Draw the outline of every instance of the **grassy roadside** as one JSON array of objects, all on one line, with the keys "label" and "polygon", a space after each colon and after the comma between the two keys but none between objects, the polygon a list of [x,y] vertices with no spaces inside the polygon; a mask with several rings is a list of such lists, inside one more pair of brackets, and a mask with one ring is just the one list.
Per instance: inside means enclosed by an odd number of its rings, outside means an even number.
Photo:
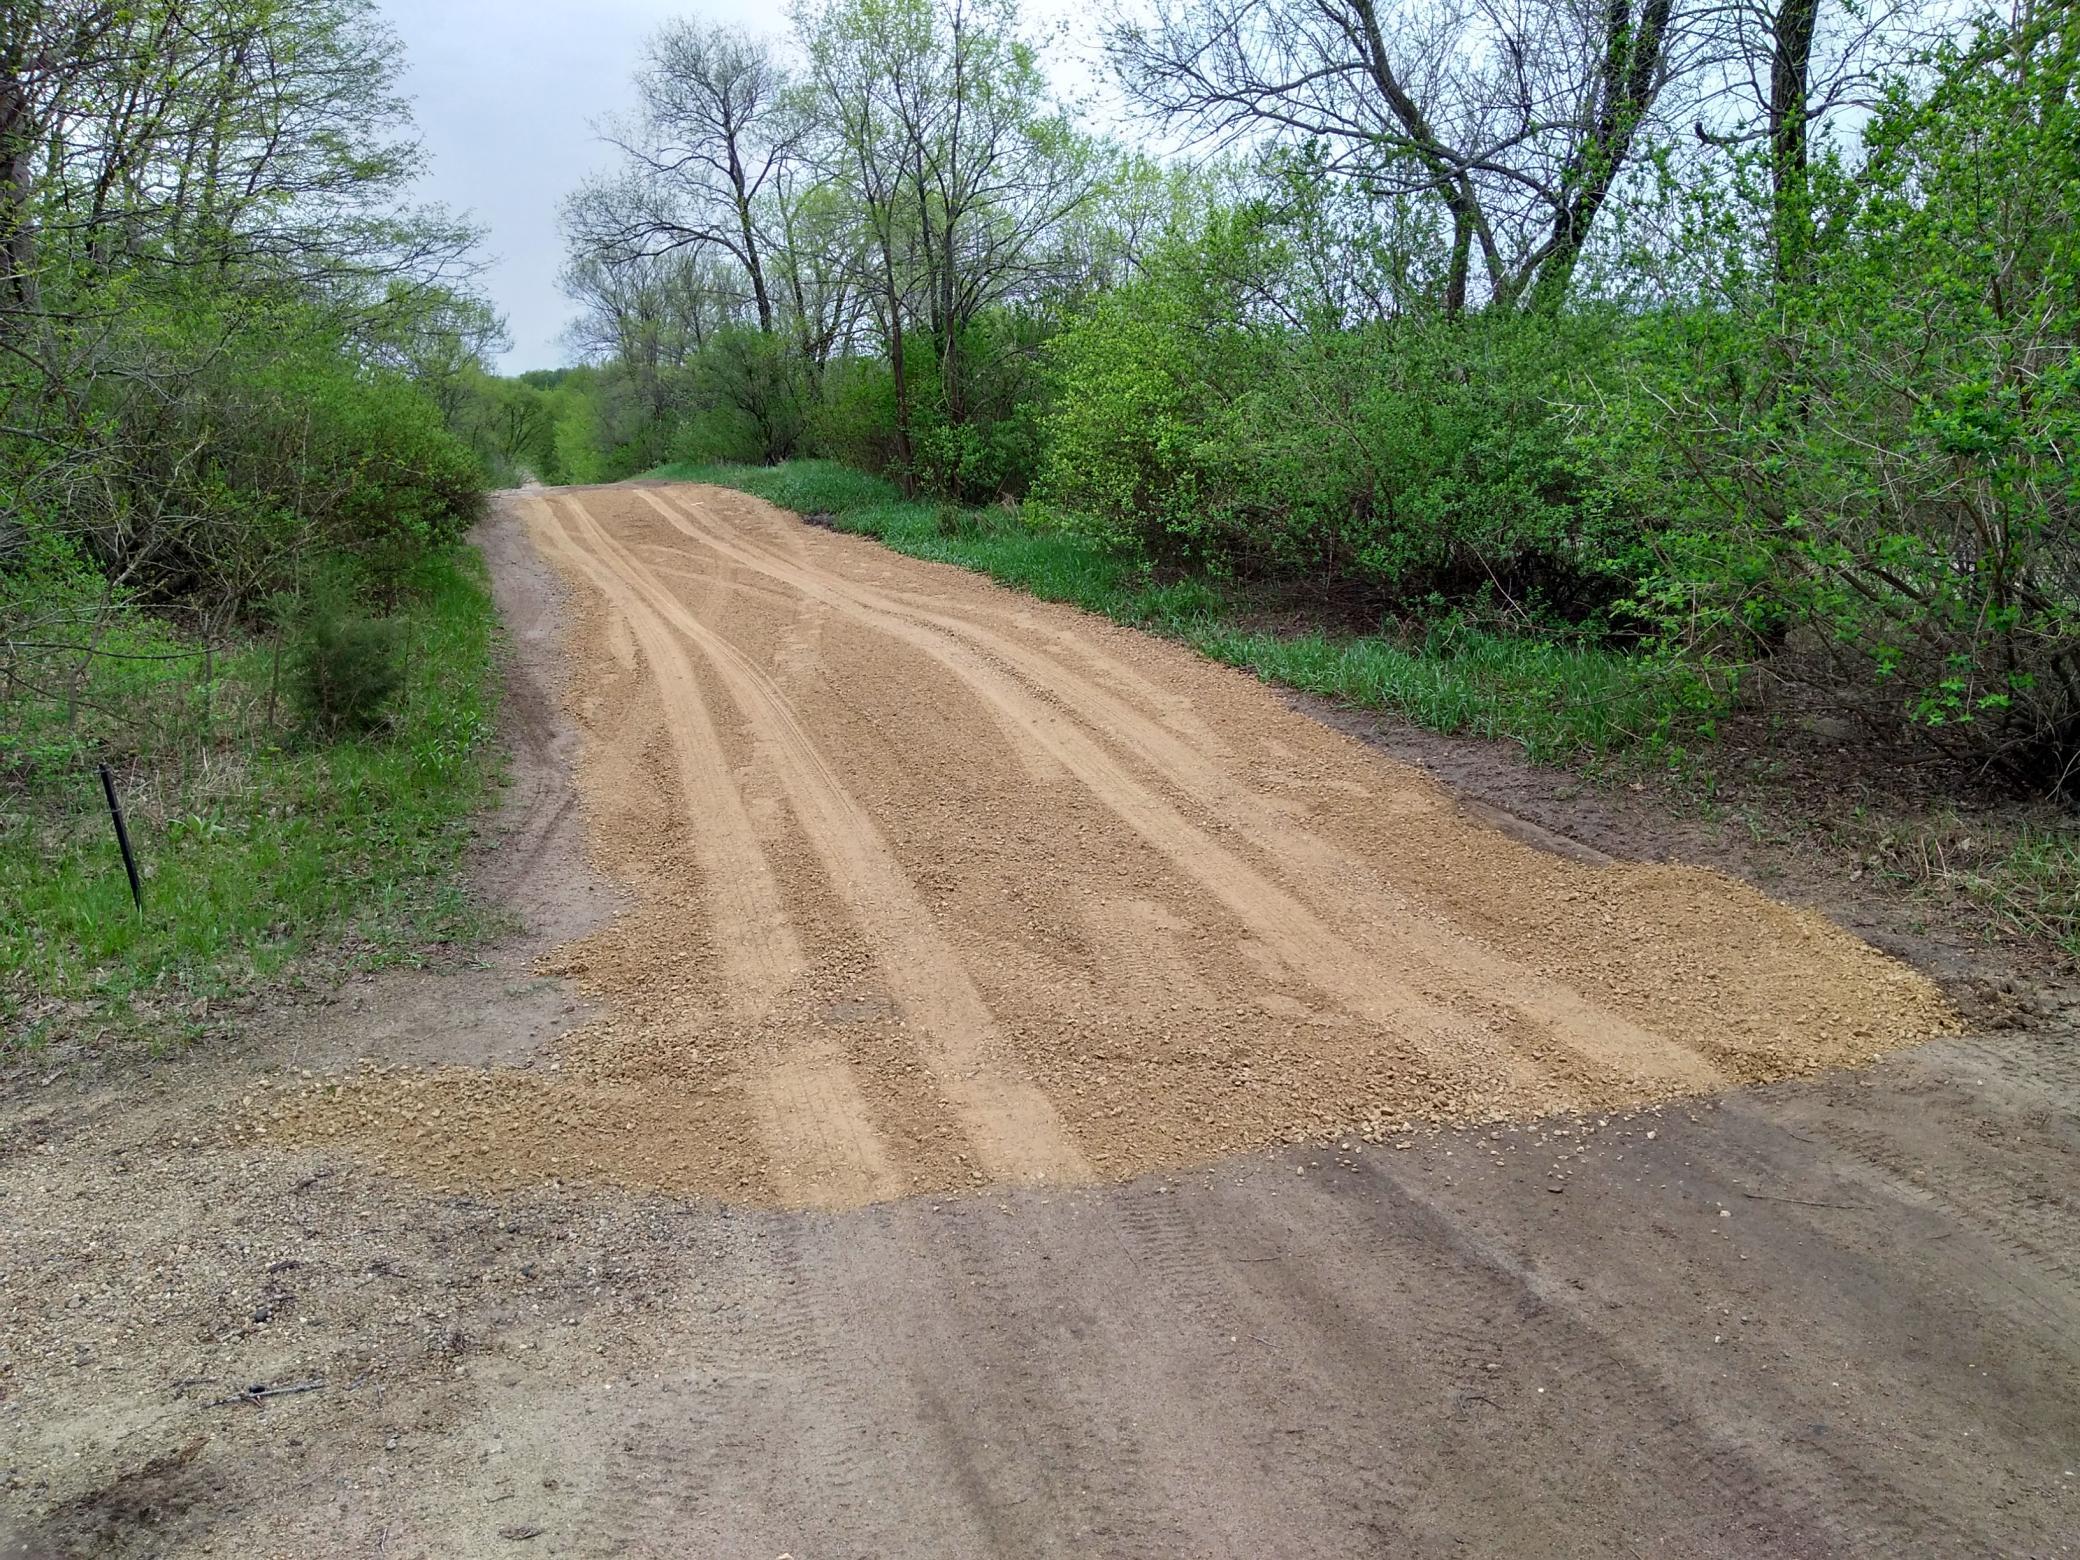
[{"label": "grassy roadside", "polygon": [[[1063,531],[1041,528],[1002,510],[963,511],[929,500],[905,500],[885,481],[825,461],[800,461],[777,467],[674,465],[648,474],[661,479],[709,482],[746,491],[799,513],[827,515],[838,529],[875,538],[898,552],[973,569],[1010,586],[1180,640],[1215,660],[1253,671],[1267,682],[1398,715],[1437,733],[1514,740],[1537,762],[1671,772],[1697,797],[1711,795],[1713,755],[1696,684],[1663,667],[1605,649],[1456,628],[1432,631],[1420,639],[1269,631],[1249,625],[1245,605],[1206,581],[1158,582],[1146,568]],[[1989,936],[2035,942],[2080,963],[2080,832],[2063,818],[1872,811],[1860,806],[1833,820],[1796,820],[1798,836],[1837,857],[1848,877],[1870,876],[1914,893],[1963,905]]]},{"label": "grassy roadside", "polygon": [[[451,873],[493,784],[495,614],[481,557],[470,548],[427,559],[401,615],[403,676],[385,727],[360,740],[316,741],[290,715],[272,641],[254,641],[204,663],[148,620],[129,624],[94,663],[77,713],[15,711],[0,802],[0,1059],[86,1039],[137,1036],[166,1047],[211,1028],[213,1012],[315,953],[363,967],[409,957],[429,943],[472,936],[478,918]],[[104,757],[115,771],[145,874],[146,914],[135,914],[93,764]]]}]

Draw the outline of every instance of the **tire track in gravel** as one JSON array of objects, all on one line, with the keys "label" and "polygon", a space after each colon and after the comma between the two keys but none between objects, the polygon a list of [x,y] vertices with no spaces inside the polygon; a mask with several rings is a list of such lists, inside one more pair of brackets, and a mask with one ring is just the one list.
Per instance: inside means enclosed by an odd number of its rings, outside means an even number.
[{"label": "tire track in gravel", "polygon": [[[1477,893],[1469,902],[1452,872],[1433,884],[1422,871],[1388,880],[1361,854],[1268,806],[1262,790],[1241,780],[1224,760],[1231,752],[1175,694],[1149,696],[1150,679],[1101,649],[1099,634],[1074,636],[1030,622],[1034,605],[1018,598],[947,601],[943,595],[863,583],[827,567],[808,575],[815,585],[864,608],[951,637],[1075,712],[1089,731],[1134,757],[1228,833],[1254,843],[1287,885],[1331,921],[1348,926],[1369,953],[1392,960],[1396,980],[1426,985],[1442,1004],[1463,1011],[1504,1010],[1496,1025],[1545,1060],[1557,1043],[1579,1058],[1586,1082],[1613,1078],[1648,1093],[1702,1092],[1777,1073],[1802,1040],[1807,1017],[1772,1011],[1775,986],[1799,980],[1807,948],[1830,939],[1863,955],[1873,988],[1901,972],[1812,917],[1788,910],[1710,872],[1659,865],[1617,864],[1589,877],[1553,875],[1555,864],[1527,851],[1524,890],[1558,888],[1567,900],[1591,883],[1604,904],[1631,902],[1641,907],[1731,898],[1709,955],[1742,978],[1716,995],[1732,1000],[1704,1027],[1683,1011],[1681,1039],[1585,994],[1578,982],[1605,978],[1596,958],[1575,956],[1542,970],[1498,950],[1491,938],[1553,928],[1552,906],[1532,909]],[[644,495],[682,534],[745,567],[781,567],[803,589],[804,570],[788,567],[741,527],[724,534],[683,489],[667,492],[678,516]],[[1410,824],[1477,852],[1494,832],[1449,817],[1416,816]],[[1100,682],[1074,671],[1067,656],[1043,650],[1041,642],[1074,646]],[[771,512],[758,501],[726,492],[702,505]],[[1743,1010],[1744,986],[1768,989],[1759,1013]],[[1656,1009],[1658,992],[1629,992],[1635,1006]],[[1103,682],[1134,689],[1150,708],[1142,708]],[[1377,908],[1369,924],[1349,912],[1358,905]]]},{"label": "tire track in gravel", "polygon": [[629,630],[671,706],[667,729],[690,818],[698,821],[692,843],[713,908],[711,925],[731,931],[716,941],[734,1007],[752,1017],[763,1011],[805,973],[808,961],[782,906],[778,886],[726,764],[715,726],[686,656],[672,642],[660,621],[615,584],[613,575],[577,544],[557,519],[553,500],[530,502],[529,513],[548,522],[531,528],[544,548],[605,595]]},{"label": "tire track in gravel", "polygon": [[861,622],[932,656],[985,698],[998,713],[1010,740],[1027,752],[1044,755],[1188,877],[1194,879],[1251,931],[1284,965],[1386,1031],[1400,1050],[1397,1063],[1419,1073],[1444,1064],[1498,1097],[1534,1095],[1543,1105],[1565,1105],[1569,1098],[1501,1036],[1381,974],[1329,925],[1126,771],[1089,733],[1065,720],[966,646],[853,598],[836,581],[790,568],[785,561],[687,526],[648,489],[640,496],[679,529],[732,562],[793,578],[789,582]]},{"label": "tire track in gravel", "polygon": [[1941,1029],[1949,1015],[1931,986],[1834,927],[1707,872],[1566,862],[1458,815],[1438,787],[1294,713],[1244,679],[1127,632],[802,525],[756,501],[668,487],[553,492],[523,502],[533,542],[595,602],[576,640],[569,701],[588,734],[588,821],[598,857],[637,892],[630,914],[557,958],[611,1006],[545,1073],[402,1076],[273,1110],[269,1130],[318,1141],[356,1140],[438,1176],[511,1184],[558,1173],[826,1209],[993,1181],[1073,1183],[1189,1164],[1238,1148],[1339,1131],[1377,1141],[1414,1123],[1620,1107],[1874,1055]]},{"label": "tire track in gravel", "polygon": [[[728,1005],[744,1018],[757,1020],[806,975],[809,962],[782,905],[779,887],[731,774],[692,667],[659,618],[617,585],[613,573],[575,543],[551,501],[528,506],[540,522],[532,530],[544,547],[603,593],[632,634],[669,704],[666,721],[693,827],[693,843],[726,980]],[[867,1201],[898,1194],[901,1187],[855,1079],[827,1037],[813,1036],[773,1057],[762,1074],[746,1081],[744,1093],[769,1142],[769,1170],[783,1195]]]},{"label": "tire track in gravel", "polygon": [[[1284,823],[1195,746],[1164,730],[1158,720],[1075,673],[1067,664],[966,620],[904,603],[894,595],[782,560],[743,537],[722,535],[679,495],[642,490],[640,495],[685,536],[731,562],[767,573],[930,655],[990,701],[1017,739],[1040,747],[1188,874],[1192,874],[1308,980],[1358,1014],[1453,1046],[1461,1062],[1497,1067],[1514,1087],[1533,1087],[1540,1076],[1503,1038],[1523,1023],[1535,1039],[1549,1034],[1595,1070],[1655,1087],[1698,1091],[1727,1081],[1698,1051],[1648,1031],[1563,986],[1539,980],[1467,938],[1447,938],[1420,925],[1415,908],[1322,836]],[[1368,963],[1342,935],[1130,777],[1099,745],[1099,732],[1142,758],[1225,827],[1258,836],[1270,855],[1302,868],[1286,880],[1347,912],[1354,888],[1389,907],[1368,938],[1394,956],[1393,985],[1366,975]],[[1442,1006],[1411,997],[1404,983],[1413,981],[1482,1008],[1501,1001],[1514,1010],[1496,1032],[1469,1036],[1467,1022]],[[1084,722],[1081,728],[1061,723],[1029,690],[1042,687]],[[1023,678],[1022,688],[984,659],[991,656]]]},{"label": "tire track in gravel", "polygon": [[904,1020],[921,1038],[921,1056],[961,1121],[987,1174],[1010,1181],[1088,1179],[1089,1169],[1053,1106],[1018,1065],[975,986],[871,819],[854,804],[768,674],[741,650],[695,618],[679,601],[649,578],[641,562],[574,497],[567,504],[604,565],[600,576],[621,609],[633,615],[652,614],[695,647],[761,741],[767,742],[801,826],[860,931],[872,941]]}]

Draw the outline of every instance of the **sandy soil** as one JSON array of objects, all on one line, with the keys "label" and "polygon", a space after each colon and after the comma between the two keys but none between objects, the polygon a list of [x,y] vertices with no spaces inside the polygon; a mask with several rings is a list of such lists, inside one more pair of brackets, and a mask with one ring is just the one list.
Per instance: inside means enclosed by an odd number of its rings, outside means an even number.
[{"label": "sandy soil", "polygon": [[485,536],[513,640],[514,779],[483,885],[527,922],[510,944],[453,968],[353,983],[339,1003],[259,1025],[243,1048],[119,1077],[16,1077],[0,1097],[0,1554],[2062,1554],[2080,1547],[2080,1236],[2072,1210],[2080,1061],[2062,1024],[1916,1046],[1959,1022],[1924,975],[1715,871],[1611,861],[1629,841],[1486,811],[1242,679],[1155,643],[707,490],[621,487],[515,499]]}]

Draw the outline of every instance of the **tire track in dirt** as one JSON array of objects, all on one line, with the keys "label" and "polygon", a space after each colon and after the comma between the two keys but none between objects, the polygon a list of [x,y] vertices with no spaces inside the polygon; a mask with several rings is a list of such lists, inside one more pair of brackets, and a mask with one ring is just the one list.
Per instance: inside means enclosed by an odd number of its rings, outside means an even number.
[{"label": "tire track in dirt", "polygon": [[[1697,1051],[1650,1032],[1563,986],[1537,980],[1465,937],[1448,940],[1420,927],[1414,907],[1322,837],[1285,823],[1196,748],[1126,701],[1076,675],[1065,663],[956,617],[903,604],[889,593],[811,573],[738,538],[723,538],[677,495],[640,495],[687,536],[732,562],[764,570],[931,655],[989,698],[1014,732],[1038,744],[1188,873],[1192,872],[1293,967],[1357,1014],[1390,1024],[1426,1026],[1432,1045],[1464,1027],[1439,1007],[1418,1010],[1402,995],[1401,982],[1440,987],[1480,1007],[1503,1001],[1513,1009],[1501,1033],[1527,1025],[1533,1042],[1550,1035],[1595,1069],[1645,1086],[1700,1092],[1728,1081]],[[1286,874],[1288,882],[1329,886],[1331,904],[1347,911],[1355,890],[1388,908],[1368,939],[1393,958],[1393,985],[1356,979],[1368,964],[1344,938],[1252,870],[1205,831],[1191,828],[1102,754],[1098,733],[1135,753],[1227,828],[1256,834],[1269,855],[1306,870]],[[1029,688],[1045,689],[1084,721],[1082,730],[1051,720]],[[1502,1061],[1515,1085],[1528,1087],[1538,1074],[1512,1057]],[[991,656],[1024,678],[1023,690],[987,664]],[[1123,681],[1146,682],[1122,667]]]},{"label": "tire track in dirt", "polygon": [[[1647,1471],[1635,1463],[1651,1455],[1655,1474],[1692,1491],[1703,1518],[1694,1536],[1698,1544],[1734,1539],[1730,1552],[1747,1555],[1787,1547],[1812,1553],[1909,1553],[1939,1536],[1955,1545],[1965,1538],[1952,1521],[1893,1489],[1873,1500],[1851,1480],[1830,1477],[1830,1463],[1843,1455],[1764,1416],[1732,1414],[1715,1396],[1705,1371],[1675,1376],[1657,1368],[1651,1349],[1631,1336],[1628,1313],[1590,1299],[1480,1229],[1451,1219],[1446,1200],[1408,1188],[1398,1203],[1333,1197],[1335,1211],[1307,1222],[1307,1237],[1329,1251],[1354,1240],[1408,1238],[1412,1227],[1423,1231],[1422,1248],[1451,1252],[1458,1278],[1485,1279],[1488,1292],[1515,1293],[1517,1304],[1491,1330],[1450,1328],[1446,1336],[1464,1338],[1470,1391],[1499,1392],[1489,1365],[1508,1356],[1491,1338],[1508,1323],[1534,1328],[1544,1342],[1535,1357],[1533,1394],[1559,1402],[1584,1428],[1586,1461],[1608,1470],[1621,1482],[1635,1481]],[[1626,1414],[1686,1428],[1653,1449],[1599,1444],[1604,1423]],[[1455,1305],[1448,1292],[1435,1297],[1441,1314],[1468,1317],[1475,1287],[1466,1306]]]},{"label": "tire track in dirt", "polygon": [[988,1175],[1012,1180],[1087,1179],[1088,1168],[1052,1105],[1018,1066],[976,988],[871,820],[855,806],[769,676],[744,653],[694,618],[675,598],[645,578],[638,560],[574,499],[568,504],[606,564],[616,602],[633,613],[647,608],[695,646],[761,739],[769,742],[798,818],[837,890],[851,907],[856,926],[873,941],[904,1021],[923,1037],[922,1054],[939,1086],[958,1113]]}]

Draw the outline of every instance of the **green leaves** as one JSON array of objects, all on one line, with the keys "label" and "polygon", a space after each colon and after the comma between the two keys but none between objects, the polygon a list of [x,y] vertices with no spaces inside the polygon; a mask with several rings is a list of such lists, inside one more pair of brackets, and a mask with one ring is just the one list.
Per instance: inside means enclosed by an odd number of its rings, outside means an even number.
[{"label": "green leaves", "polygon": [[1420,616],[1431,596],[1451,605],[1481,601],[1524,624],[1595,619],[1625,592],[1640,544],[1636,511],[1579,456],[1559,409],[1607,360],[1622,338],[1618,320],[1589,312],[1538,318],[1499,314],[1455,321],[1423,316],[1351,326],[1330,306],[1285,326],[1262,300],[1323,298],[1313,265],[1260,210],[1212,214],[1197,237],[1173,239],[1130,284],[1106,296],[1049,347],[1055,378],[1037,493],[1101,541],[1162,559],[1324,578],[1366,593],[1386,611]]},{"label": "green leaves", "polygon": [[1865,138],[1860,160],[1826,159],[1813,172],[1820,243],[1809,275],[1775,288],[1716,261],[1721,220],[1702,209],[1691,251],[1707,275],[1715,264],[1724,307],[1672,309],[1645,318],[1627,369],[1630,393],[1603,401],[1584,427],[1616,479],[1648,495],[1670,522],[1656,542],[1666,586],[1639,598],[1668,643],[1694,655],[1740,661],[1783,656],[1788,674],[1857,713],[1919,727],[1935,745],[2033,784],[2070,787],[2080,749],[2080,636],[2075,623],[2080,521],[2074,454],[2080,447],[2080,299],[2073,191],[2080,174],[2072,51],[2025,29],[1948,54],[1921,93],[1896,88]]}]

